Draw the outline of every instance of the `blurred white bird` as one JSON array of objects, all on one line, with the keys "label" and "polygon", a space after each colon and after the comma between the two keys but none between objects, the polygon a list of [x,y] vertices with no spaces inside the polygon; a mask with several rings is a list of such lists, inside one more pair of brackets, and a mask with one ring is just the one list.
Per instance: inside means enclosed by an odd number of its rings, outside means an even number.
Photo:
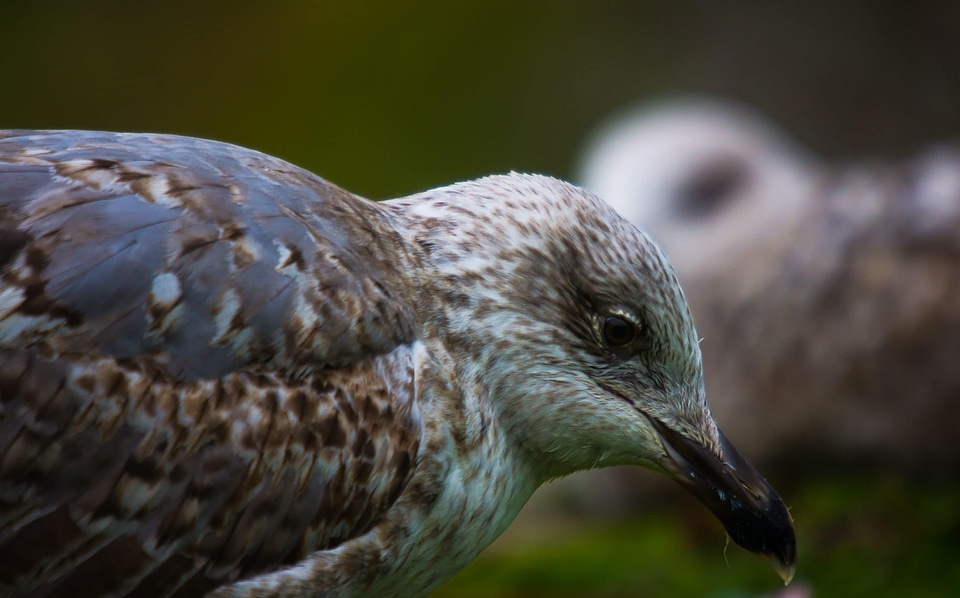
[{"label": "blurred white bird", "polygon": [[716,418],[736,435],[750,456],[768,460],[781,455],[878,462],[927,467],[957,465],[960,449],[960,301],[960,148],[941,145],[903,163],[864,162],[830,167],[759,116],[742,107],[711,100],[685,99],[658,103],[612,120],[589,144],[583,161],[581,182],[658,240],[677,269],[703,340],[705,374]]}]

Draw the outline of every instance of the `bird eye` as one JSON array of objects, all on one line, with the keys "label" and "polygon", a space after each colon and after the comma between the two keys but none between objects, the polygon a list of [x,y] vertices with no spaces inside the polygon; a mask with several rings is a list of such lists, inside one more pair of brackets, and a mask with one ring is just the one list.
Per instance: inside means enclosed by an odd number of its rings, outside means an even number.
[{"label": "bird eye", "polygon": [[607,316],[603,323],[603,334],[604,338],[609,345],[613,347],[621,347],[628,344],[634,340],[636,336],[636,330],[634,325],[621,317],[615,316]]}]

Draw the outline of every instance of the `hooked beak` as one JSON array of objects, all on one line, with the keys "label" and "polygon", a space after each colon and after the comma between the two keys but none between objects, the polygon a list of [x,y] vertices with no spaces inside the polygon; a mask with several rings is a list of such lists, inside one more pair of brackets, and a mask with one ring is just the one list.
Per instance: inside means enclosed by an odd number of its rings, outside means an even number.
[{"label": "hooked beak", "polygon": [[757,470],[746,461],[723,434],[719,433],[721,456],[717,455],[710,449],[672,430],[663,423],[652,420],[661,437],[665,455],[660,464],[674,479],[691,492],[720,520],[732,540],[746,550],[766,557],[786,585],[792,580],[796,565],[796,542],[791,518],[781,498]]}]

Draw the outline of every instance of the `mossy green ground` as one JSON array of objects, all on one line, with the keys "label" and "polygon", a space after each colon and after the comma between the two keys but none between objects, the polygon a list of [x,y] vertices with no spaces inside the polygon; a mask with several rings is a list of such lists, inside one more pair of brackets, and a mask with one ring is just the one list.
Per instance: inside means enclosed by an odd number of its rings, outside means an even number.
[{"label": "mossy green ground", "polygon": [[[705,511],[685,502],[680,506],[650,508],[635,519],[550,532],[489,551],[437,592],[434,596],[471,598],[488,597],[516,598],[594,596],[604,597],[687,596],[726,598],[763,595],[782,588],[765,562],[732,545],[724,551],[724,533]],[[799,565],[795,582],[810,588],[814,597],[935,597],[960,596],[960,480],[951,472],[938,481],[918,481],[887,474],[831,474],[796,483],[782,492],[791,506],[798,535]]]}]

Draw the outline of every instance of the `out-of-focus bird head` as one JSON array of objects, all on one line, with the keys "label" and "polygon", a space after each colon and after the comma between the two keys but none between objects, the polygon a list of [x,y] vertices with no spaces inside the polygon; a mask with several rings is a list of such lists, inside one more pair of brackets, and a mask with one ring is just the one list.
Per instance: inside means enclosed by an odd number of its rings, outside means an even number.
[{"label": "out-of-focus bird head", "polygon": [[664,248],[684,279],[705,267],[712,267],[720,260],[736,260],[740,249],[754,245],[761,236],[779,234],[791,223],[817,178],[819,165],[813,157],[760,116],[743,107],[717,100],[678,98],[664,100],[621,115],[599,129],[587,146],[580,169],[580,182],[615,207],[628,220],[650,232]]}]

